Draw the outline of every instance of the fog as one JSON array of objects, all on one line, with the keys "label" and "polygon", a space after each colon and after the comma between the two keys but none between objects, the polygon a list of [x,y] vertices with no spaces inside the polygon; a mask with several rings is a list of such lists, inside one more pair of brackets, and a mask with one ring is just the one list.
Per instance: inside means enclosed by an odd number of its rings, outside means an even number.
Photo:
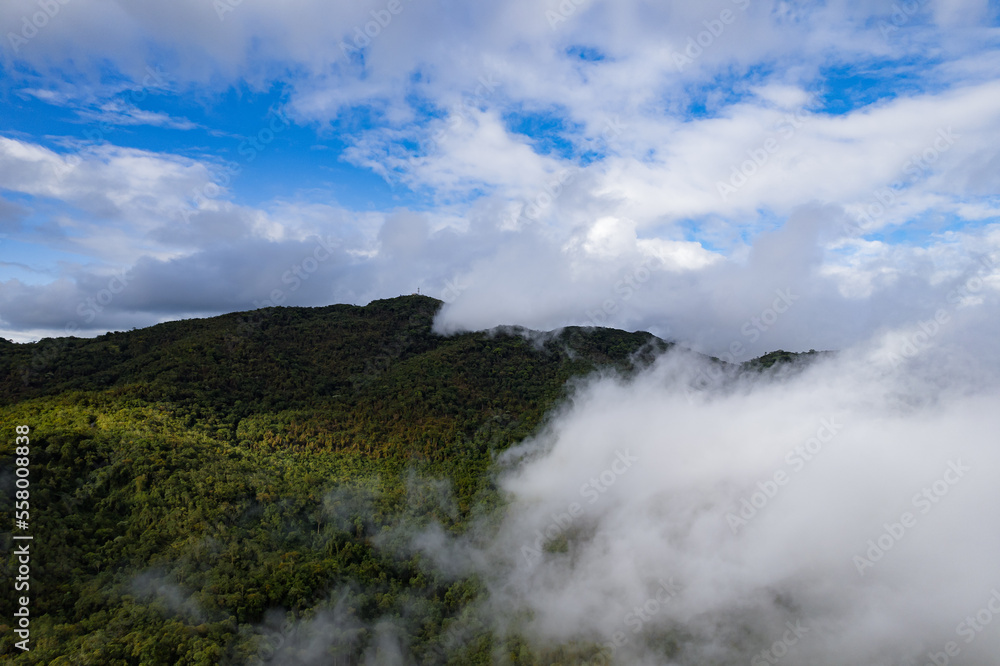
[{"label": "fog", "polygon": [[1000,346],[996,344],[993,302],[982,299],[938,308],[937,317],[881,333],[864,343],[792,368],[742,374],[677,346],[632,380],[605,374],[580,383],[539,434],[498,459],[509,505],[500,525],[475,531],[460,542],[425,533],[419,545],[442,566],[483,577],[491,591],[484,611],[501,631],[523,631],[538,647],[592,640],[606,645],[593,663],[671,664],[994,664],[1000,651],[1000,631],[991,622],[1000,609],[1000,537],[993,518],[1000,509],[998,431],[1000,424]]}]

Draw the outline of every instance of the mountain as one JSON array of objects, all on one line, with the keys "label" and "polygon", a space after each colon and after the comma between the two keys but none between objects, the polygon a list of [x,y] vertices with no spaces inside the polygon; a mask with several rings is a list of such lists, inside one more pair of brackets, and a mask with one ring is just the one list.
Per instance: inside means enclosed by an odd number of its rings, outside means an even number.
[{"label": "mountain", "polygon": [[[385,632],[392,632],[418,663],[488,664],[500,653],[515,663],[574,663],[600,651],[596,644],[532,651],[520,637],[498,636],[477,614],[483,588],[477,580],[438,570],[404,546],[409,536],[435,522],[455,536],[502,511],[504,500],[495,483],[495,455],[536,432],[548,413],[569,394],[572,380],[600,370],[629,376],[672,345],[647,333],[571,327],[545,334],[516,328],[443,337],[430,330],[439,300],[407,295],[359,307],[277,308],[169,323],[87,339],[48,339],[32,344],[0,343],[0,412],[6,427],[0,448],[3,524],[15,524],[15,426],[30,428],[30,528],[12,533],[33,535],[29,601],[31,651],[18,650],[12,626],[0,626],[0,653],[17,663],[45,664],[394,663],[382,654]],[[0,622],[12,622],[14,592],[0,597]],[[757,369],[795,358],[784,351],[750,366]],[[8,574],[18,569],[10,533],[6,535]]]}]

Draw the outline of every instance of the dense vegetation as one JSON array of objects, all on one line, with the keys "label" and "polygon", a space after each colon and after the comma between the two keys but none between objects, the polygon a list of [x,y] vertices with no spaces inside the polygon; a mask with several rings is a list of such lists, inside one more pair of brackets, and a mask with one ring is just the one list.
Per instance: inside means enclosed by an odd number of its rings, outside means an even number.
[{"label": "dense vegetation", "polygon": [[741,364],[744,370],[755,370],[762,371],[777,366],[783,366],[787,368],[803,368],[807,362],[835,353],[828,351],[818,351],[810,349],[806,352],[790,352],[783,350],[776,350]]},{"label": "dense vegetation", "polygon": [[[31,427],[31,652],[17,650],[10,625],[15,595],[10,585],[0,601],[0,658],[27,664],[387,663],[393,644],[403,644],[418,663],[488,664],[500,660],[513,664],[575,663],[595,647],[563,648],[539,655],[515,637],[493,635],[473,610],[481,589],[476,579],[448,577],[405,547],[407,535],[432,521],[460,534],[472,518],[495,515],[502,502],[490,476],[495,454],[536,430],[547,411],[564,396],[568,380],[603,367],[630,374],[670,345],[646,333],[570,328],[544,335],[517,330],[440,337],[430,331],[438,300],[412,296],[373,302],[365,307],[273,308],[206,319],[180,321],[88,339],[64,338],[20,346],[0,340],[0,410],[3,420],[0,489],[4,526],[13,525],[15,424]],[[17,569],[8,533],[4,575],[9,581]]]},{"label": "dense vegetation", "polygon": [[[282,308],[171,323],[89,339],[48,339],[29,345],[0,344],[0,403],[4,422],[2,496],[5,525],[12,525],[14,425],[27,424],[31,429],[32,650],[22,654],[8,625],[0,627],[0,654],[28,664],[198,664],[308,661],[310,631],[324,634],[324,663],[355,663],[377,655],[379,630],[405,634],[410,652],[425,663],[491,663],[496,653],[507,652],[514,663],[535,663],[516,639],[502,644],[465,611],[479,592],[476,580],[448,580],[401,547],[405,532],[433,520],[458,532],[475,512],[486,513],[499,501],[489,473],[493,454],[531,433],[564,391],[568,379],[607,365],[625,373],[667,346],[648,334],[601,329],[567,329],[544,338],[516,332],[440,337],[429,330],[439,302],[425,297],[401,297],[360,307]],[[13,590],[0,597],[0,623],[12,621]],[[4,574],[16,572],[13,555],[7,555]]]}]

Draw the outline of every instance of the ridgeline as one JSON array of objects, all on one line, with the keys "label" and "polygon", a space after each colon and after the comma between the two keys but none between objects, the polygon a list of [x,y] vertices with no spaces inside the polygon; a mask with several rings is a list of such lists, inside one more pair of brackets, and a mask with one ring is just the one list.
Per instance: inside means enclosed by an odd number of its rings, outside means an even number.
[{"label": "ridgeline", "polygon": [[[399,526],[417,529],[434,521],[453,533],[463,533],[472,518],[495,515],[504,502],[492,480],[495,454],[535,432],[548,411],[566,396],[568,381],[603,368],[631,374],[671,345],[647,333],[572,327],[544,335],[519,330],[438,337],[430,328],[441,302],[421,295],[375,301],[364,307],[275,308],[169,323],[87,339],[61,338],[20,345],[0,340],[0,408],[5,426],[0,449],[0,505],[5,526],[15,524],[15,425],[29,425],[31,570],[30,591],[30,652],[16,648],[14,590],[0,597],[0,654],[5,662],[31,664],[354,664],[377,658],[387,621],[418,663],[491,664],[501,655],[512,664],[576,663],[601,651],[597,645],[563,646],[538,654],[517,637],[497,637],[473,612],[482,588],[474,578],[452,579],[402,547]],[[5,577],[12,580],[18,568],[10,532],[5,535]]]}]

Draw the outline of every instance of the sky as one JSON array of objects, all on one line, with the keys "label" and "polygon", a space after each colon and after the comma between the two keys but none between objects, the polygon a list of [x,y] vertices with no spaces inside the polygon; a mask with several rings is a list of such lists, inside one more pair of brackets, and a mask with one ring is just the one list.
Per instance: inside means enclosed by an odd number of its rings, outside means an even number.
[{"label": "sky", "polygon": [[[888,328],[928,321],[948,298],[988,300],[1000,286],[994,260],[1000,247],[1000,3],[975,0],[887,2],[721,0],[701,3],[581,0],[461,3],[446,0],[300,1],[179,0],[171,3],[109,0],[8,0],[0,11],[0,336],[20,342],[70,334],[80,336],[274,305],[359,304],[418,291],[446,302],[435,324],[441,333],[513,324],[544,330],[570,325],[603,325],[648,332],[739,361],[773,349],[842,349]],[[974,294],[963,287],[970,278],[982,279]]]}]

